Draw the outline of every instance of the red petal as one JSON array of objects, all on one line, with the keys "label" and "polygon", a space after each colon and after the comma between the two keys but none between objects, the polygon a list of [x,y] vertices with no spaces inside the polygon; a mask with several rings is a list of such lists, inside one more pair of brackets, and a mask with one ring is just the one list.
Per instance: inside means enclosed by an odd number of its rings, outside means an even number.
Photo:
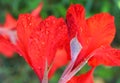
[{"label": "red petal", "polygon": [[[34,67],[36,73],[38,73],[37,70],[38,72],[39,70],[39,75],[43,75],[44,72],[42,71],[44,70],[39,68],[41,67],[38,67],[38,61],[39,63],[39,64],[44,64],[42,62],[42,58],[39,62],[36,58],[38,58],[39,60],[39,58],[34,56],[36,54],[31,54],[29,55],[28,51],[29,53],[28,47],[29,49],[29,41],[30,37],[32,34],[33,31],[34,33],[34,29],[37,28],[40,22],[41,21],[37,19],[33,16],[29,14],[22,14],[24,15],[20,15],[18,21],[17,27],[18,41],[18,45],[20,54],[22,54],[22,55],[31,67],[33,68],[33,66],[35,66],[37,65],[37,69],[36,67],[35,68]],[[30,45],[30,47],[34,47],[32,46]],[[35,49],[37,48],[32,48]],[[34,58],[32,57],[36,57]],[[40,66],[42,65],[39,65]]]},{"label": "red petal", "polygon": [[17,32],[20,43],[21,42],[25,45],[27,45],[28,41],[28,39],[30,36],[30,35],[34,28],[37,28],[40,22],[39,20],[34,18],[34,17],[29,14],[22,14],[24,15],[20,15],[18,21],[17,28]]},{"label": "red petal", "polygon": [[89,65],[93,66],[97,66],[102,64],[108,66],[120,66],[120,50],[113,48],[109,46],[105,46],[107,47],[101,47],[97,49],[95,49],[97,50],[92,53],[93,55],[93,56],[89,61]]},{"label": "red petal", "polygon": [[6,15],[5,24],[4,22],[4,27],[12,29],[14,29],[16,26],[17,21],[8,13]]},{"label": "red petal", "polygon": [[39,15],[42,9],[43,3],[40,3],[37,8],[33,10],[31,14],[36,17],[39,17]]},{"label": "red petal", "polygon": [[6,56],[7,57],[12,57],[14,52],[16,52],[15,46],[12,44],[11,43],[9,40],[4,38],[5,37],[0,36],[0,52]]},{"label": "red petal", "polygon": [[66,83],[94,83],[93,78],[93,74],[94,68],[91,69],[91,70],[86,73],[79,76],[75,76],[68,82]]},{"label": "red petal", "polygon": [[22,14],[24,15],[20,15],[18,20],[17,27],[17,32],[19,40],[26,45],[29,37],[34,28],[36,28],[40,22],[41,21],[36,20],[34,17],[29,14]]},{"label": "red petal", "polygon": [[28,42],[30,42],[28,40],[30,36],[31,32],[32,34],[33,29],[38,27],[38,25],[40,22],[40,20],[36,19],[32,16],[29,14],[21,14],[19,17],[17,25],[17,29],[18,41],[18,45],[20,53],[21,55],[22,53],[22,55],[31,66],[32,66],[32,64],[30,60],[30,57],[28,55],[28,50],[27,52],[28,47],[27,49],[28,46]]},{"label": "red petal", "polygon": [[[51,68],[49,74],[49,78],[52,76],[57,69],[67,64],[70,58],[69,57],[65,50],[66,49],[58,49],[55,56],[54,60],[51,66],[53,67]],[[61,62],[61,60],[62,60],[62,61]]]},{"label": "red petal", "polygon": [[87,27],[85,19],[85,11],[84,7],[78,4],[74,5],[71,5],[68,9],[66,17],[67,23],[69,29],[70,37],[72,38],[77,35],[78,37],[78,39],[82,45],[83,46],[87,44],[89,33],[87,30]]},{"label": "red petal", "polygon": [[89,50],[90,48],[92,50],[97,48],[101,46],[102,45],[110,45],[115,35],[115,28],[114,21],[114,17],[107,13],[99,13],[101,14],[97,14],[91,17],[87,20],[88,27],[90,34],[91,38],[90,36],[89,44],[90,42],[89,46]]},{"label": "red petal", "polygon": [[55,54],[57,49],[60,48],[64,47],[66,40],[68,40],[67,27],[65,24],[64,20],[62,18],[58,19],[53,16],[49,17],[41,22],[39,23],[41,24],[37,25],[38,22],[36,22],[35,17],[32,17],[28,15],[25,16],[21,17],[20,16],[18,23],[18,33],[19,41],[21,42],[20,46],[21,44],[22,49],[24,49],[26,53],[26,55],[24,55],[24,57],[32,67],[39,77],[41,80],[43,77],[43,76],[45,68],[45,62],[47,59],[48,65],[49,67],[54,59]]}]

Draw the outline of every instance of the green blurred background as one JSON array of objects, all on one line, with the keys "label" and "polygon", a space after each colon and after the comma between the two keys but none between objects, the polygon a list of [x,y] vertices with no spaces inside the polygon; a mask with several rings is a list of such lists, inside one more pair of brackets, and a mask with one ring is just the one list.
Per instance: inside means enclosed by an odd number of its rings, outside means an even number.
[{"label": "green blurred background", "polygon": [[[73,3],[78,3],[83,4],[86,9],[86,13],[87,11],[86,17],[88,17],[96,13],[104,12],[108,12],[115,16],[115,23],[117,31],[115,39],[113,43],[112,44],[113,47],[115,47],[119,48],[120,46],[120,0],[45,0],[41,2],[43,2],[44,3],[43,8],[40,14],[43,17],[41,18],[45,18],[50,15],[54,15],[57,17],[63,17],[65,18],[66,11],[70,4]],[[0,83],[39,83],[39,81],[37,77],[32,70],[24,60],[23,58],[16,54],[15,54],[13,58],[7,58],[1,55],[0,56]],[[30,12],[35,8],[36,8],[41,1],[40,0],[4,0],[0,0],[0,23],[4,23],[5,17],[5,13],[8,12],[9,12],[17,19],[19,14],[22,13]],[[101,66],[97,67],[94,73],[94,75],[95,83],[120,83],[120,67],[110,67]],[[50,81],[50,83],[57,83],[58,80],[64,69],[64,67],[58,70]],[[87,65],[78,73],[85,73],[89,68]]]}]

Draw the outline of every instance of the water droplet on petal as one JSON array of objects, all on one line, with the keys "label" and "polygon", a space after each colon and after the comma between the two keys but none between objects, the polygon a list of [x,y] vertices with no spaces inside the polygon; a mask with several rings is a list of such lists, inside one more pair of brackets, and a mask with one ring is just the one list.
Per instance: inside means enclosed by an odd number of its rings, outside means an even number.
[{"label": "water droplet on petal", "polygon": [[46,44],[44,43],[46,42],[41,42],[42,45]]},{"label": "water droplet on petal", "polygon": [[29,25],[31,26],[31,22]]},{"label": "water droplet on petal", "polygon": [[80,28],[81,33],[83,31],[81,27]]},{"label": "water droplet on petal", "polygon": [[55,24],[55,20],[53,20],[53,24]]},{"label": "water droplet on petal", "polygon": [[41,67],[38,67],[38,69],[41,69]]},{"label": "water droplet on petal", "polygon": [[48,35],[49,33],[50,32],[46,30],[46,34]]}]

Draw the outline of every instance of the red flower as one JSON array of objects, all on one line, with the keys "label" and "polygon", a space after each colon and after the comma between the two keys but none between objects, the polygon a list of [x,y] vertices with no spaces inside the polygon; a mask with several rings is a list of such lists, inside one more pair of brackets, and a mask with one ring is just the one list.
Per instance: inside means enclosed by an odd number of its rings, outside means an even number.
[{"label": "red flower", "polygon": [[[119,62],[120,55],[119,57],[120,50],[118,50],[113,48],[112,49],[110,45],[115,35],[115,28],[114,21],[114,17],[107,13],[103,13],[97,14],[87,19],[85,19],[85,11],[83,7],[81,5],[77,4],[75,5],[71,5],[69,9],[68,10],[67,15],[66,17],[68,26],[69,26],[71,37],[77,35],[77,37],[82,46],[82,49],[76,61],[75,66],[76,66],[84,59],[92,54],[95,60],[95,56],[97,59],[97,55],[103,59],[96,60],[103,63],[102,64],[110,63],[113,58],[114,62],[115,60]],[[113,65],[120,65],[119,63],[117,63]],[[102,62],[104,61],[102,60],[107,60],[107,62]],[[110,55],[111,57],[111,58],[109,57]],[[97,63],[92,63],[95,64]]]},{"label": "red flower", "polygon": [[1,25],[0,28],[0,52],[6,56],[8,57],[12,57],[13,53],[16,51],[15,47],[13,48],[14,45],[12,45],[16,43],[16,29],[15,31],[16,26],[15,28],[17,22],[16,21],[8,12],[6,15],[6,17],[4,25]]},{"label": "red flower", "polygon": [[[88,61],[89,59],[89,64],[92,66],[97,66],[101,64],[109,66],[120,66],[120,50],[118,50],[114,48],[113,49],[110,45],[115,35],[115,28],[114,21],[114,17],[107,13],[103,13],[97,14],[91,17],[86,19],[85,16],[85,11],[84,7],[78,4],[74,5],[71,5],[68,10],[67,13],[66,17],[67,23],[69,30],[70,37],[71,39],[76,38],[78,38],[77,39],[81,45],[81,49],[78,56],[77,55],[75,56],[71,55],[72,57],[76,57],[77,56],[76,60],[73,62],[75,63],[71,65],[73,66],[70,70],[69,68],[68,76],[70,76],[72,71],[72,75],[73,74],[71,77],[74,75],[75,75],[76,71],[78,71],[80,66],[84,66],[87,60]],[[65,77],[67,78],[68,77],[64,75],[64,77]],[[90,83],[88,82],[82,82],[85,83]],[[90,77],[85,77],[88,78]],[[75,78],[74,76],[73,78]]]},{"label": "red flower", "polygon": [[[5,23],[2,25],[1,23],[0,28],[0,36],[3,36],[1,40],[0,38],[0,52],[6,56],[8,57],[12,57],[12,56],[16,49],[15,49],[11,47],[13,49],[7,49],[10,48],[11,45],[16,45],[17,36],[16,33],[16,27],[17,21],[12,17],[13,16],[8,13],[6,15]],[[39,15],[40,12],[42,8],[42,3],[40,3],[37,8],[32,11],[31,15],[35,16],[37,19],[42,20],[40,16]],[[4,38],[4,43],[3,41]]]},{"label": "red flower", "polygon": [[18,44],[21,50],[21,54],[33,69],[37,74],[41,81],[42,80],[44,79],[44,75],[45,75],[47,71],[49,75],[49,77],[52,76],[52,75],[58,67],[60,67],[64,65],[68,62],[69,56],[67,55],[65,47],[66,47],[68,39],[67,27],[63,19],[61,18],[58,19],[53,16],[51,16],[46,19],[42,21],[39,20],[29,14],[23,14],[25,15],[20,15],[18,21],[17,28],[18,40]]}]

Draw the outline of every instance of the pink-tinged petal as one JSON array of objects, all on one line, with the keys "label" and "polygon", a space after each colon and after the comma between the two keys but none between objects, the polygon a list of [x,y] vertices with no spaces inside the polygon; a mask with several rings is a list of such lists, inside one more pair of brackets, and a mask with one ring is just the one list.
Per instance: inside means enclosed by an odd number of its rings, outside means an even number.
[{"label": "pink-tinged petal", "polygon": [[85,10],[83,6],[78,4],[74,4],[76,5],[72,5],[68,8],[66,18],[69,31],[69,32],[71,39],[76,36],[77,36],[79,41],[83,47],[86,46],[88,40],[89,34],[89,30],[88,32],[85,18]]},{"label": "pink-tinged petal", "polygon": [[4,54],[6,57],[12,57],[13,55],[16,51],[16,49],[14,45],[13,44],[12,45],[10,41],[2,36],[0,36],[0,53]]},{"label": "pink-tinged petal", "polygon": [[1,35],[6,38],[7,38],[12,42],[10,43],[16,44],[17,36],[16,32],[17,31],[6,28],[2,27],[1,29],[0,27],[0,35]]},{"label": "pink-tinged petal", "polygon": [[49,73],[49,79],[52,75],[53,77],[54,72],[59,68],[66,65],[70,59],[70,55],[69,57],[68,54],[67,54],[65,49],[58,49],[55,56],[53,63],[52,62],[51,67]]},{"label": "pink-tinged petal", "polygon": [[97,49],[92,53],[93,57],[89,60],[89,65],[93,66],[97,66],[103,64],[101,65],[112,66],[120,66],[120,50],[113,48],[109,46],[104,46],[106,47],[101,47]]},{"label": "pink-tinged petal", "polygon": [[41,17],[39,15],[42,9],[43,5],[43,3],[40,3],[37,8],[32,11],[31,14],[31,15],[37,17]]},{"label": "pink-tinged petal", "polygon": [[74,76],[72,79],[67,82],[68,83],[94,83],[93,78],[93,73],[95,68],[92,68],[91,70],[84,74],[78,76]]},{"label": "pink-tinged petal", "polygon": [[5,24],[4,22],[4,27],[11,29],[15,29],[17,22],[12,16],[11,14],[7,13],[6,15]]},{"label": "pink-tinged petal", "polygon": [[70,46],[71,52],[70,51],[71,55],[71,60],[66,68],[62,74],[60,79],[59,80],[60,83],[64,82],[70,79],[76,74],[77,70],[79,71],[80,67],[76,70],[75,71],[75,72],[70,71],[72,70],[76,60],[80,51],[81,51],[82,47],[77,38],[78,37],[74,37],[70,42]]}]

